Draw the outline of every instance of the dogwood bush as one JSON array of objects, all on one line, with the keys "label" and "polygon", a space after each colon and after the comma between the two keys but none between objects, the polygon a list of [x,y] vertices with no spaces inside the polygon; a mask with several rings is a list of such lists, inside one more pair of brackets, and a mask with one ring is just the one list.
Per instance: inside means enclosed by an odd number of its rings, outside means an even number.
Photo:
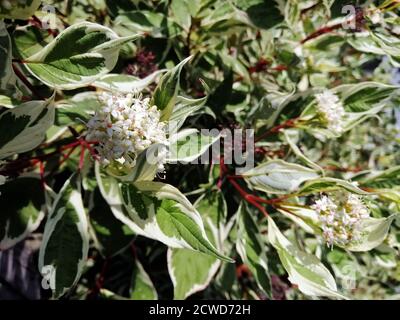
[{"label": "dogwood bush", "polygon": [[42,234],[37,269],[49,284],[48,297],[74,299],[183,299],[187,298],[234,299],[393,299],[399,297],[400,265],[400,149],[399,98],[400,34],[399,1],[196,0],[52,1],[8,1],[0,1],[0,204],[0,250],[9,250],[33,233]]}]

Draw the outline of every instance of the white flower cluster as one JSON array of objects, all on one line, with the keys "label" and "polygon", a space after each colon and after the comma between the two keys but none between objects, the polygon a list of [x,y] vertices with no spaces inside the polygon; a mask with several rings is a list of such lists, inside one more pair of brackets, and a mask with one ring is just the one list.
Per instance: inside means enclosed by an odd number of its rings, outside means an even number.
[{"label": "white flower cluster", "polygon": [[[100,160],[105,166],[115,160],[124,166],[131,167],[135,165],[137,157],[143,150],[154,144],[158,143],[166,146],[168,142],[166,135],[166,130],[165,123],[160,121],[160,113],[156,106],[149,106],[150,99],[130,94],[126,95],[114,95],[104,92],[100,98],[105,105],[87,122],[88,133],[85,140],[92,141],[97,141],[98,144],[96,148],[100,156]],[[167,153],[167,147],[158,148],[159,152],[155,160],[158,164],[158,171],[163,171]]]},{"label": "white flower cluster", "polygon": [[350,243],[359,241],[362,234],[361,225],[362,220],[369,217],[369,211],[358,195],[340,191],[334,193],[331,197],[323,196],[311,206],[318,214],[322,229],[324,238],[328,245],[329,246],[336,244],[343,246]]},{"label": "white flower cluster", "polygon": [[342,133],[343,129],[343,118],[345,114],[345,111],[341,102],[340,101],[338,96],[333,93],[329,90],[324,90],[321,94],[316,94],[317,106],[317,110],[319,114],[322,118],[326,125],[328,129],[333,131],[336,135]]}]

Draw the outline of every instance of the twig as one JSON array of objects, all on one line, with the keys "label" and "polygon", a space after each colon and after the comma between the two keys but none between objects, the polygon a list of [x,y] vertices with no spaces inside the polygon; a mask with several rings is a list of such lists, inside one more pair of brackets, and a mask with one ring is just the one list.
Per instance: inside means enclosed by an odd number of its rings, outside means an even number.
[{"label": "twig", "polygon": [[229,182],[239,193],[244,200],[255,207],[260,210],[264,216],[268,217],[268,213],[264,207],[258,203],[259,199],[262,199],[247,192],[236,182],[234,177],[227,175],[228,171],[228,170],[224,162],[224,159],[222,155],[220,158],[220,169],[222,173],[222,176],[226,176]]},{"label": "twig", "polygon": [[293,118],[295,119],[290,119],[281,124],[274,127],[270,129],[256,138],[254,142],[258,142],[268,136],[272,134],[278,133],[282,129],[295,127],[296,123],[296,121],[299,119],[297,118]]}]

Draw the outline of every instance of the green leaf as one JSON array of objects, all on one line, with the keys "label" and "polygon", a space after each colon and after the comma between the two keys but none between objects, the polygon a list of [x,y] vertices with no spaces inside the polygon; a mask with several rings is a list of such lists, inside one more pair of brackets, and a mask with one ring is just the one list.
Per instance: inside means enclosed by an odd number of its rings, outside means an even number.
[{"label": "green leaf", "polygon": [[288,26],[293,30],[295,30],[296,24],[299,22],[301,13],[300,6],[299,2],[296,0],[288,0],[290,1],[286,1],[286,3],[284,11],[285,21]]},{"label": "green leaf", "polygon": [[348,244],[345,248],[351,251],[360,252],[370,251],[380,245],[385,239],[387,235],[390,228],[391,224],[395,217],[395,214],[386,218],[367,218],[362,220],[360,228],[361,232],[361,238],[358,242]]},{"label": "green leaf", "polygon": [[327,254],[327,260],[330,264],[333,271],[335,275],[338,280],[340,279],[346,281],[355,281],[359,278],[365,276],[365,272],[364,275],[355,256],[350,254],[347,252],[338,248],[332,248]]},{"label": "green leaf", "polygon": [[152,105],[156,105],[161,112],[161,121],[165,121],[169,119],[176,104],[177,96],[180,86],[179,87],[180,74],[183,67],[192,57],[190,56],[182,61],[176,66],[170,70],[161,78],[159,83],[155,90],[151,103]]},{"label": "green leaf", "polygon": [[99,297],[100,299],[109,300],[125,300],[123,301],[130,300],[126,298],[111,291],[107,289],[101,288],[99,292]]},{"label": "green leaf", "polygon": [[0,106],[2,106],[6,108],[12,108],[17,105],[18,105],[18,101],[17,101],[14,99],[7,96],[1,95],[0,96]]},{"label": "green leaf", "polygon": [[52,41],[54,40],[54,36],[45,29],[40,29],[35,26],[26,25],[28,26],[19,27],[12,33],[13,49],[15,50],[15,54],[18,58],[25,59],[33,55],[41,50]]},{"label": "green leaf", "polygon": [[361,82],[363,83],[344,85],[336,87],[334,91],[340,94],[341,98],[342,98],[344,107],[347,112],[364,112],[370,110],[378,104],[383,104],[393,93],[398,87],[375,82]]},{"label": "green leaf", "polygon": [[244,14],[238,10],[230,1],[225,1],[220,4],[211,10],[205,10],[202,14],[204,18],[202,19],[201,24],[202,29],[206,31],[208,35],[216,35],[220,36],[223,34],[233,34],[237,29],[237,27],[243,27],[247,25],[251,25],[250,21],[246,14]]},{"label": "green leaf", "polygon": [[251,213],[245,205],[241,205],[239,209],[238,208],[239,214],[238,231],[236,245],[236,249],[245,265],[249,267],[260,289],[270,298],[272,294],[271,282],[268,265],[268,259],[266,254],[265,245],[260,235],[261,235],[260,231],[256,222],[252,216]]},{"label": "green leaf", "polygon": [[199,214],[187,199],[175,188],[169,185],[158,182],[142,181],[134,183],[119,183],[124,207],[133,223],[148,237],[162,242],[168,246],[174,248],[185,248],[211,255],[225,261],[231,262],[231,259],[221,254],[210,242],[206,235],[202,219]]},{"label": "green leaf", "polygon": [[147,236],[145,232],[134,222],[133,222],[123,204],[123,201],[121,197],[119,185],[117,179],[106,173],[106,171],[101,169],[100,165],[97,161],[95,164],[95,173],[97,182],[102,195],[108,204],[115,218],[119,220],[126,225],[136,234],[144,236]]},{"label": "green leaf", "polygon": [[0,251],[5,250],[13,246],[38,228],[45,214],[45,206],[44,191],[42,187],[40,179],[36,177],[21,177],[8,182],[0,186],[0,204],[2,212],[0,216]]},{"label": "green leaf", "polygon": [[101,107],[101,101],[98,92],[87,91],[87,92],[78,93],[71,98],[66,100],[57,101],[56,110],[55,123],[60,126],[66,126],[74,124],[78,121],[86,123],[95,112],[97,110]]},{"label": "green leaf", "polygon": [[307,165],[309,166],[318,172],[324,172],[324,170],[317,164],[303,154],[303,153],[293,140],[293,138],[297,138],[298,136],[298,131],[296,130],[284,130],[283,133],[284,137],[286,141],[289,145],[294,154]]},{"label": "green leaf", "polygon": [[170,276],[174,286],[174,299],[178,300],[182,300],[195,293],[203,290],[207,287],[218,270],[221,263],[219,260],[211,256],[200,253],[187,249],[168,249],[168,267]]},{"label": "green leaf", "polygon": [[400,166],[395,166],[395,167],[382,171],[378,172],[374,172],[361,180],[360,182],[363,186],[371,188],[376,188],[380,189],[397,187],[400,186]]},{"label": "green leaf", "polygon": [[12,58],[11,41],[5,25],[3,21],[0,21],[0,93],[6,93],[15,83],[15,75],[12,69]]},{"label": "green leaf", "polygon": [[319,175],[313,170],[297,164],[288,163],[281,160],[271,160],[260,165],[246,172],[242,173],[247,183],[252,187],[258,190],[270,193],[280,194],[295,191],[305,181],[317,178]]},{"label": "green leaf", "polygon": [[347,299],[337,291],[337,287],[334,278],[329,271],[315,256],[301,250],[293,243],[288,240],[281,232],[276,225],[272,218],[268,217],[268,237],[271,244],[277,251],[280,259],[289,276],[289,281],[293,284],[297,285],[299,290],[306,295],[313,296],[323,296],[343,299]]},{"label": "green leaf", "polygon": [[138,11],[124,12],[118,15],[114,22],[115,24],[115,28],[125,34],[132,34],[132,32],[136,32],[147,33],[156,38],[173,38],[180,34],[182,30],[177,23],[174,22],[164,14],[160,13],[143,10]]},{"label": "green leaf", "polygon": [[189,98],[181,96],[177,96],[176,104],[171,115],[169,119],[168,126],[170,133],[174,133],[178,131],[183,125],[187,118],[203,108],[206,102],[207,102],[208,96],[202,98],[196,99]]},{"label": "green leaf", "polygon": [[45,137],[45,134],[48,128],[52,127],[54,120],[54,109],[53,97],[45,101],[33,101],[27,102],[6,111],[0,115],[0,127],[2,128],[3,132],[0,138],[0,159],[6,158],[17,153],[22,153],[31,150],[40,144]]},{"label": "green leaf", "polygon": [[150,278],[139,261],[136,258],[131,283],[130,292],[130,298],[133,300],[158,300],[158,295]]},{"label": "green leaf", "polygon": [[101,89],[110,91],[115,92],[119,92],[124,94],[140,92],[147,87],[154,81],[156,80],[159,75],[165,72],[165,70],[158,70],[142,79],[138,78],[134,76],[123,74],[108,74],[102,77],[95,81],[92,85]]},{"label": "green leaf", "polygon": [[379,45],[369,34],[363,33],[354,33],[351,38],[348,38],[347,41],[353,48],[357,50],[362,52],[383,55],[385,54],[384,50],[381,49]]},{"label": "green leaf", "polygon": [[123,166],[116,162],[106,167],[107,173],[116,178],[122,181],[134,182],[139,181],[145,181],[147,180],[152,181],[156,175],[158,169],[158,165],[156,161],[158,154],[164,150],[167,147],[162,144],[156,144],[152,145],[146,149],[141,152],[137,157],[135,166],[132,168],[127,168]]},{"label": "green leaf", "polygon": [[117,62],[119,54],[119,50],[122,45],[138,38],[138,35],[121,38],[112,30],[103,26],[96,24],[87,22],[83,22],[71,26],[62,32],[51,42],[38,52],[26,58],[24,64],[31,73],[42,82],[51,87],[68,90],[85,86],[93,82],[113,69]]},{"label": "green leaf", "polygon": [[89,246],[88,222],[82,201],[79,180],[77,175],[73,175],[70,179],[67,180],[57,197],[49,214],[45,227],[42,243],[39,254],[39,271],[44,274],[50,267],[50,286],[53,282],[54,286],[52,289],[54,297],[59,297],[63,295],[67,292],[76,284],[80,277],[87,259]]},{"label": "green leaf", "polygon": [[294,222],[307,232],[311,234],[316,234],[320,233],[319,223],[320,224],[317,212],[314,210],[301,206],[297,206],[294,204],[281,204],[277,210],[286,217]]},{"label": "green leaf", "polygon": [[188,32],[191,24],[191,16],[189,7],[190,7],[192,1],[188,2],[187,0],[172,0],[170,6],[171,10],[176,22],[187,32]]},{"label": "green leaf", "polygon": [[15,1],[11,0],[7,2],[10,3],[10,7],[6,6],[2,4],[0,7],[0,19],[19,19],[23,20],[27,19],[34,14],[34,13],[39,7],[41,3],[41,0],[27,0],[22,2],[20,1]]},{"label": "green leaf", "polygon": [[280,0],[235,0],[235,5],[240,9],[246,12],[250,20],[257,28],[268,29],[276,26],[284,21],[284,2]]},{"label": "green leaf", "polygon": [[256,123],[257,127],[263,125],[269,128],[273,126],[276,121],[281,113],[292,100],[296,101],[301,100],[301,96],[297,95],[294,95],[295,89],[290,92],[280,92],[278,88],[274,88],[269,90],[270,91],[266,96],[261,99],[256,107],[249,111],[249,115],[250,119]]},{"label": "green leaf", "polygon": [[350,192],[360,195],[370,195],[370,193],[361,189],[354,183],[349,182],[344,180],[333,178],[323,177],[325,178],[321,178],[309,181],[297,192],[303,195],[316,193],[321,192],[336,191],[334,190],[344,189]]},{"label": "green leaf", "polygon": [[[186,249],[169,249],[167,257],[168,259],[168,270],[174,286],[174,299],[180,300],[185,299],[192,294],[205,289],[209,284],[221,265],[221,261],[212,256]],[[221,232],[224,227],[224,224],[227,210],[225,201],[221,193],[211,193],[213,194],[203,196],[196,202],[195,206],[201,215],[204,222],[204,227],[209,240],[218,250],[222,251],[222,243],[225,239]]]},{"label": "green leaf", "polygon": [[207,238],[202,220],[199,214],[185,196],[180,193],[177,189],[169,185],[158,182],[144,181],[133,183],[124,183],[104,174],[97,163],[95,169],[96,173],[96,177],[101,193],[110,206],[114,216],[125,224],[137,234],[162,242],[168,246],[174,248],[185,248],[205,253],[216,257],[225,261],[232,262],[232,260],[219,253]]},{"label": "green leaf", "polygon": [[396,67],[400,67],[400,43],[399,39],[397,35],[389,34],[384,34],[378,31],[374,30],[370,32],[371,36],[373,39],[390,59],[391,63]]},{"label": "green leaf", "polygon": [[94,233],[95,243],[96,247],[100,250],[104,257],[111,257],[117,254],[127,247],[131,243],[135,236],[131,229],[115,218],[109,206],[102,196],[99,190],[95,189],[92,196],[92,204],[89,215],[90,217],[90,225]]},{"label": "green leaf", "polygon": [[[191,163],[197,159],[202,155],[207,152],[210,147],[220,139],[220,135],[214,136],[210,135],[206,135],[199,133],[197,129],[185,129],[173,135],[170,138],[169,153],[167,161],[170,163],[175,163],[179,162],[184,163]],[[207,160],[209,157],[207,155]]]},{"label": "green leaf", "polygon": [[366,33],[357,34],[347,40],[350,45],[357,50],[362,52],[369,53],[377,55],[387,55],[390,59],[391,63],[396,67],[400,67],[399,57],[400,59],[400,42],[397,36],[388,34],[384,34],[379,31],[375,30],[371,30]]}]

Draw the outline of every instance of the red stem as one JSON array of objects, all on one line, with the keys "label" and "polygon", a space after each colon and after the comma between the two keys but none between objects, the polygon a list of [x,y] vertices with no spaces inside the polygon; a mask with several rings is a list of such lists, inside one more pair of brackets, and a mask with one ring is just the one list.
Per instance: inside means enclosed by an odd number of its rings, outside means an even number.
[{"label": "red stem", "polygon": [[258,197],[255,196],[246,192],[244,189],[242,189],[238,183],[232,179],[231,180],[228,176],[228,180],[235,188],[240,194],[244,200],[251,204],[262,212],[264,216],[268,217],[268,213],[264,207],[257,202]]},{"label": "red stem", "polygon": [[87,297],[88,298],[94,298],[100,291],[103,287],[105,279],[105,274],[107,271],[109,263],[109,261],[110,260],[106,259],[103,264],[100,274],[96,280],[94,288],[91,289]]},{"label": "red stem", "polygon": [[60,166],[67,160],[68,160],[71,155],[77,147],[77,145],[76,145],[72,147],[67,154],[63,154],[63,159],[59,162],[59,166]]},{"label": "red stem", "polygon": [[295,119],[290,119],[281,124],[274,127],[265,132],[255,139],[255,142],[257,142],[272,134],[278,133],[282,129],[294,127],[298,118],[293,118]]},{"label": "red stem", "polygon": [[258,209],[262,212],[264,216],[268,217],[268,213],[264,207],[257,202],[259,198],[245,191],[235,180],[237,178],[227,175],[228,171],[228,169],[224,162],[224,159],[222,155],[220,158],[220,168],[221,172],[220,175],[220,179],[222,179],[222,177],[226,175],[230,184],[236,189],[244,200],[252,205]]},{"label": "red stem", "polygon": [[[325,34],[333,31],[339,29],[343,28],[345,22],[341,23],[340,23],[330,26],[326,26],[319,29],[312,33],[301,41],[300,43],[303,44],[308,41],[318,37],[323,34]],[[356,13],[354,19],[355,19],[356,26],[363,25],[364,21],[364,13],[362,9],[360,10],[356,10]],[[354,29],[357,31],[361,28],[357,27]],[[353,18],[352,18],[347,21],[351,21]]]},{"label": "red stem", "polygon": [[46,184],[44,175],[45,173],[44,165],[42,161],[39,161],[39,167],[41,183],[42,185],[42,189],[45,190],[45,188]]},{"label": "red stem", "polygon": [[[77,146],[81,145],[84,149],[88,149],[95,160],[98,158],[97,155],[91,145],[98,143],[95,141],[91,141],[87,142],[81,138],[78,140],[63,146],[59,147],[58,150],[45,154],[26,159],[18,159],[5,165],[5,170],[0,171],[0,174],[7,175],[11,175],[22,170],[35,165],[41,162],[45,162],[54,156],[62,154],[63,158],[59,164],[60,165],[68,159]],[[65,156],[61,151],[72,149]]]},{"label": "red stem", "polygon": [[342,27],[342,23],[341,23],[328,27],[324,27],[319,29],[312,33],[301,41],[300,43],[303,44],[308,41],[318,37],[323,34],[325,34],[341,28]]},{"label": "red stem", "polygon": [[81,150],[80,155],[79,164],[78,168],[80,172],[81,171],[83,167],[84,163],[84,157],[86,148],[85,147],[82,143],[81,146]]}]

